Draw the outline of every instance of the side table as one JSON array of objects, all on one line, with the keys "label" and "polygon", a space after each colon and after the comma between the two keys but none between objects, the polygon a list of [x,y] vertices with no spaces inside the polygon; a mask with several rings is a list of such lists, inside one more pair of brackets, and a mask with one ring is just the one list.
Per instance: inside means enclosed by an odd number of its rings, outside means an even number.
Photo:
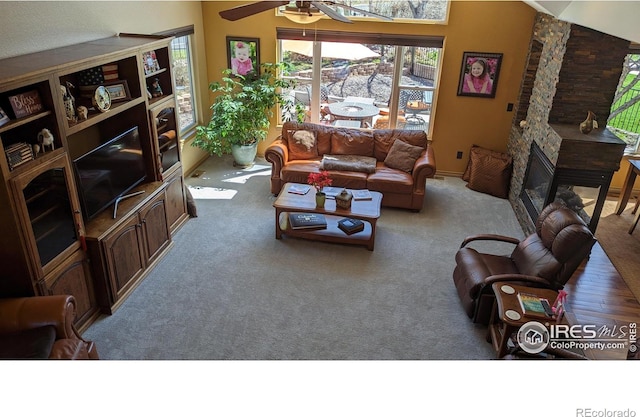
[{"label": "side table", "polygon": [[552,304],[558,294],[555,290],[530,287],[502,282],[492,283],[492,289],[495,295],[495,301],[491,316],[489,327],[489,337],[499,359],[505,356],[508,350],[508,341],[513,333],[517,331],[521,326],[530,321],[542,321],[540,319],[525,317],[520,306],[517,296],[518,292],[533,294],[541,298],[546,298]]}]

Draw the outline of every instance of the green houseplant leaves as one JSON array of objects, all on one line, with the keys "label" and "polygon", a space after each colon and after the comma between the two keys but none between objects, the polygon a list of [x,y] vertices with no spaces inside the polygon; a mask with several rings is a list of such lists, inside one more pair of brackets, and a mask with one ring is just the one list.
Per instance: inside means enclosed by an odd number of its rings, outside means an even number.
[{"label": "green houseplant leaves", "polygon": [[295,82],[291,80],[280,78],[281,74],[285,72],[287,67],[285,63],[262,63],[260,75],[253,73],[246,76],[232,76],[230,69],[224,70],[221,82],[212,82],[208,87],[216,96],[214,102],[211,107],[212,115],[208,124],[204,126],[198,126],[196,130],[196,136],[192,144],[206,151],[210,154],[220,156],[231,153],[231,145],[237,145],[243,146],[255,144],[266,139],[271,117],[273,117],[275,106],[280,104],[283,114],[294,114],[299,121],[303,121],[304,109],[282,95],[282,91],[289,90],[295,86]]}]

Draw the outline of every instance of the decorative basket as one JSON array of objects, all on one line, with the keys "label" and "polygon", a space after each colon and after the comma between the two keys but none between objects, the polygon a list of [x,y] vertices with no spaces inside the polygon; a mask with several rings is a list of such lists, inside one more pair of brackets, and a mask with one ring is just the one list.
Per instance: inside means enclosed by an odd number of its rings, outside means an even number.
[{"label": "decorative basket", "polygon": [[336,205],[339,208],[346,209],[350,209],[351,207],[352,197],[353,197],[351,192],[350,192],[343,188],[342,192],[335,197]]}]

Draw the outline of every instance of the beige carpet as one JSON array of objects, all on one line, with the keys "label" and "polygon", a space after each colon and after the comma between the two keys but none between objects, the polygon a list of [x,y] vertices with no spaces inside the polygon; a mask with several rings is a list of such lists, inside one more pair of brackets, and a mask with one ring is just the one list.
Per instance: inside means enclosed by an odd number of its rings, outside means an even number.
[{"label": "beige carpet", "polygon": [[616,198],[610,197],[605,204],[596,232],[596,236],[605,252],[633,293],[638,300],[640,300],[640,224],[636,229],[632,235],[627,233],[634,220],[634,215],[631,213],[635,203],[635,199],[631,199],[623,213],[619,216],[615,214],[615,210],[617,202]]}]

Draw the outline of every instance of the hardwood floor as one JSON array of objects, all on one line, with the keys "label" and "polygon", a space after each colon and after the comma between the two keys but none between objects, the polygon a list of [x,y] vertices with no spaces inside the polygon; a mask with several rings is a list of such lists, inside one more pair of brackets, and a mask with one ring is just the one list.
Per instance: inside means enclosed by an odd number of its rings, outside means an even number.
[{"label": "hardwood floor", "polygon": [[[628,326],[630,322],[636,323],[640,321],[640,304],[610,261],[600,245],[596,243],[588,260],[582,264],[565,286],[567,293],[568,317],[570,324],[595,324],[599,328],[604,324],[609,330],[620,331],[622,326]],[[593,351],[587,352],[587,356],[594,359],[626,359],[627,349],[619,349],[597,352]],[[628,327],[622,329],[628,332]]]}]

